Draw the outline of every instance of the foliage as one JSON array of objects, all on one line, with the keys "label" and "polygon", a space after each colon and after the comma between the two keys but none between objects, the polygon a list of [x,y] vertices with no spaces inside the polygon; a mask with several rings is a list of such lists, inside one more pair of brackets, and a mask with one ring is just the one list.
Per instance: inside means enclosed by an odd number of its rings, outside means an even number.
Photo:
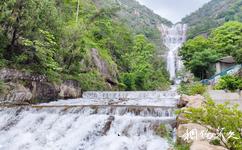
[{"label": "foliage", "polygon": [[242,4],[242,0],[212,0],[206,4],[195,12],[189,15],[182,19],[182,22],[188,24],[189,26],[188,33],[188,37],[189,39],[202,34],[206,35],[210,34],[213,29],[229,21],[237,21],[242,22],[242,10],[241,8]]},{"label": "foliage", "polygon": [[216,83],[215,89],[220,90],[225,90],[225,89],[229,90],[234,91],[238,89],[242,90],[242,78],[238,76],[228,76],[230,75],[222,77],[221,78],[217,84]]},{"label": "foliage", "polygon": [[[126,86],[126,90],[145,90],[150,89],[150,90],[154,89],[165,88],[169,83],[166,79],[165,81],[165,76],[161,69],[155,70],[155,64],[152,64],[152,59],[154,58],[153,53],[154,55],[154,49],[153,45],[149,43],[147,39],[142,35],[136,35],[134,43],[133,50],[127,53],[123,56],[124,62],[128,63],[127,64],[127,67],[128,73],[121,74],[121,82],[125,84]],[[162,82],[163,80],[163,84],[162,86]]]},{"label": "foliage", "polygon": [[[239,109],[235,106],[230,106],[227,104],[222,104],[216,105],[212,100],[208,100],[207,104],[204,107],[200,108],[187,108],[189,109],[183,111],[184,114],[185,112],[185,117],[191,120],[192,122],[201,124],[209,129],[209,131],[215,133],[219,138],[222,143],[229,149],[234,150],[238,150],[242,149],[242,137],[241,133],[242,121],[242,112],[238,110]],[[223,132],[222,132],[225,139],[223,139],[223,138],[216,129],[222,129],[220,128],[224,128]],[[230,132],[233,132],[234,134],[231,138],[227,138],[230,136]]]},{"label": "foliage", "polygon": [[193,39],[188,40],[181,49],[180,54],[181,55],[185,65],[187,69],[191,70],[191,71],[195,76],[200,78],[201,79],[207,78],[214,74],[214,70],[215,72],[213,65],[217,60],[219,58],[225,56],[234,56],[235,60],[237,60],[237,63],[241,63],[241,59],[242,31],[242,23],[238,22],[230,22],[226,23],[222,26],[214,30],[211,35],[207,38],[206,38],[202,36],[198,36]]},{"label": "foliage", "polygon": [[180,56],[181,54],[183,61],[184,59],[184,65],[185,65],[187,69],[191,70],[192,74],[193,72],[195,76],[200,78],[203,79],[208,77],[209,75],[208,73],[212,74],[212,69],[211,64],[215,62],[217,60],[218,56],[216,52],[212,49],[209,47],[212,47],[212,43],[207,39],[201,36],[199,36],[195,38],[187,41],[183,46],[180,52]]},{"label": "foliage", "polygon": [[[0,4],[0,67],[6,67],[29,71],[34,74],[38,74],[45,75],[49,81],[56,82],[70,78],[77,80],[81,83],[82,89],[87,90],[105,90],[109,87],[106,82],[105,77],[93,60],[93,55],[91,51],[94,47],[98,52],[98,56],[104,64],[105,68],[113,79],[122,88],[126,87],[126,90],[148,90],[166,88],[169,84],[162,60],[158,64],[154,58],[155,49],[151,41],[156,40],[161,42],[159,32],[155,30],[156,25],[150,24],[151,26],[142,25],[142,33],[149,37],[149,40],[142,35],[135,35],[139,32],[129,26],[119,19],[117,19],[117,13],[126,9],[115,5],[110,7],[95,7],[98,6],[96,1],[75,0],[67,1],[45,0],[41,1],[37,0],[8,0]],[[159,22],[166,21],[156,16],[155,22]],[[130,2],[140,7],[137,2]],[[152,14],[149,10],[145,11]]]},{"label": "foliage", "polygon": [[174,147],[175,150],[189,150],[190,149],[190,145],[188,144],[175,144]]},{"label": "foliage", "polygon": [[205,93],[206,91],[206,86],[205,86],[199,82],[195,82],[195,83],[188,84],[184,83],[180,84],[178,91],[180,94],[191,95],[201,94],[201,95]]},{"label": "foliage", "polygon": [[168,26],[172,25],[172,23],[156,14],[146,7],[139,4],[137,1],[133,0],[118,0],[120,1],[114,0],[99,0],[95,1],[95,3],[98,8],[106,8],[119,7],[120,9],[116,12],[114,17],[120,22],[123,22],[129,29],[133,30],[135,34],[143,34],[150,42],[154,44],[155,48],[155,50],[164,53],[166,49],[164,45],[161,44],[162,38],[161,34],[157,27],[161,25],[162,24],[164,24]]},{"label": "foliage", "polygon": [[165,124],[161,124],[158,128],[157,127],[155,131],[156,133],[156,134],[162,137],[166,138],[170,138],[171,136],[171,135],[168,129],[167,130],[167,126]]},{"label": "foliage", "polygon": [[232,55],[237,61],[238,59],[238,63],[240,63],[239,60],[241,59],[240,56],[239,50],[241,50],[242,36],[242,23],[238,22],[230,22],[226,23],[222,26],[215,29],[212,33],[210,37],[212,43],[214,43],[214,48],[216,51],[224,56]]}]

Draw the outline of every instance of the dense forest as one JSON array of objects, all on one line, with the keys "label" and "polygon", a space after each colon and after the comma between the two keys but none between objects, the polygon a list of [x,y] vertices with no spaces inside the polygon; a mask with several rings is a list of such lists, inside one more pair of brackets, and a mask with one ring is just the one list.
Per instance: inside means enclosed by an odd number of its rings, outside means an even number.
[{"label": "dense forest", "polygon": [[[166,89],[169,85],[168,76],[161,57],[158,57],[157,52],[163,48],[160,33],[155,29],[156,23],[163,22],[169,26],[170,22],[158,17],[152,21],[149,15],[145,16],[145,12],[152,13],[151,11],[138,10],[138,3],[132,2],[136,4],[136,9],[128,8],[121,4],[110,7],[104,7],[96,1],[84,0],[75,1],[71,0],[58,1],[54,0],[3,0],[0,5],[0,68],[12,68],[33,74],[44,75],[50,82],[59,83],[65,80],[75,80],[79,82],[83,90],[106,90],[110,89],[129,90],[145,90]],[[125,12],[129,10],[130,21],[133,17],[140,18],[134,15],[138,11],[142,12],[141,17],[144,21],[143,26],[135,28],[132,27],[140,23],[128,24],[129,20],[123,22],[122,12]],[[146,24],[147,19],[152,24]],[[139,6],[143,9],[146,7]]]},{"label": "dense forest", "polygon": [[188,16],[182,19],[182,23],[186,23],[189,25],[188,36],[189,39],[201,34],[206,35],[206,36],[215,28],[222,25],[224,23],[230,21],[237,21],[242,22],[242,0],[212,0],[201,8],[195,12]]}]

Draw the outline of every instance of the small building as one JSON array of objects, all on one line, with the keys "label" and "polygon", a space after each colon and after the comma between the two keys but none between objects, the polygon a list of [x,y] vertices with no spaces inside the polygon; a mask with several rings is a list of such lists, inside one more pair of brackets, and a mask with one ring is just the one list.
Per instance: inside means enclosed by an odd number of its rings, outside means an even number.
[{"label": "small building", "polygon": [[216,62],[216,74],[220,73],[225,70],[228,69],[228,68],[233,66],[236,65],[236,62],[232,56],[226,56],[228,57],[224,57],[220,59]]}]

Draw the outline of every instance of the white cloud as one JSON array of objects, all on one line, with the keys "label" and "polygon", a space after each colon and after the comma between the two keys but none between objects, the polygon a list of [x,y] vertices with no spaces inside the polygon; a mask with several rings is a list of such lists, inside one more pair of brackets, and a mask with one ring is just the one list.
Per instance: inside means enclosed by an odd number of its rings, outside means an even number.
[{"label": "white cloud", "polygon": [[151,9],[156,13],[163,17],[168,19],[175,23],[178,22],[184,17],[194,11],[201,7],[201,6],[211,0],[136,0],[138,1],[142,4],[147,6],[147,7]]}]

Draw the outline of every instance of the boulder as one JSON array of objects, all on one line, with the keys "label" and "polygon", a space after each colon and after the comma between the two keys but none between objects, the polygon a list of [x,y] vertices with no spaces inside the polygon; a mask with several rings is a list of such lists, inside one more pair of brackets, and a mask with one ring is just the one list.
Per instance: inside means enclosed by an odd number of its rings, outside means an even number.
[{"label": "boulder", "polygon": [[184,113],[181,113],[177,116],[176,121],[176,127],[177,127],[181,124],[185,124],[189,123],[189,119],[187,119],[184,115]]},{"label": "boulder", "polygon": [[8,82],[10,83],[6,83],[5,86],[4,92],[0,94],[0,102],[6,103],[19,104],[24,104],[29,103],[33,96],[31,92],[28,88],[26,88],[22,85],[18,83]]},{"label": "boulder", "polygon": [[78,82],[73,80],[68,80],[66,81],[60,85],[60,89],[59,98],[65,99],[72,98],[76,98],[81,97],[82,94],[80,86]]},{"label": "boulder", "polygon": [[43,102],[47,102],[49,101],[58,99],[58,95],[60,91],[60,89],[57,85],[47,82],[32,82],[32,88],[31,86],[33,96],[33,100],[37,100],[38,103],[40,101],[38,100],[43,100]]},{"label": "boulder", "polygon": [[190,148],[190,150],[229,150],[221,146],[217,146],[209,144],[209,142],[205,141],[197,141],[193,142]]},{"label": "boulder", "polygon": [[177,133],[177,137],[178,143],[187,143],[189,144],[195,141],[210,141],[214,139],[215,135],[216,134],[208,132],[207,128],[204,127],[198,124],[193,123],[189,123],[187,124],[181,124],[178,126]]},{"label": "boulder", "polygon": [[203,96],[199,95],[192,96],[182,95],[180,99],[180,102],[178,103],[180,106],[184,106],[185,105],[187,107],[199,108],[200,107],[204,104],[206,100],[205,99]]}]

